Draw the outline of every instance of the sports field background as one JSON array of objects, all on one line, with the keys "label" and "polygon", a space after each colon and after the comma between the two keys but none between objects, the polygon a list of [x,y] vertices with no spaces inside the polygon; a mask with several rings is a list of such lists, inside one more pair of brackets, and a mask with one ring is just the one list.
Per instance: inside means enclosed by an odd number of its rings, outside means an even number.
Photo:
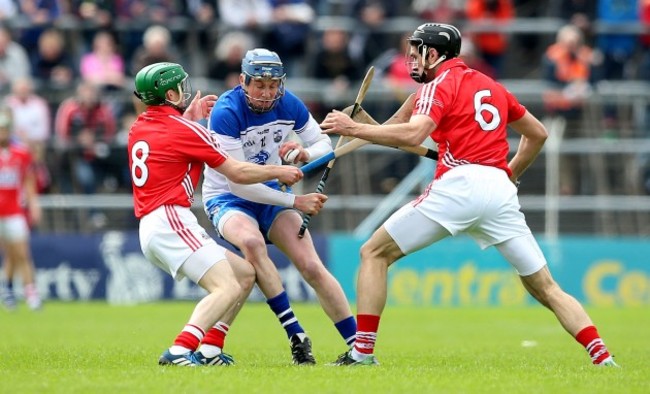
[{"label": "sports field background", "polygon": [[234,355],[238,365],[229,368],[215,367],[198,368],[162,367],[157,365],[157,357],[168,346],[187,319],[194,305],[190,302],[164,302],[131,306],[111,306],[103,302],[48,302],[40,313],[33,313],[22,305],[15,313],[0,313],[0,393],[369,393],[650,393],[650,314],[647,307],[607,308],[589,308],[590,312],[622,369],[592,367],[585,350],[562,330],[550,312],[540,307],[510,307],[452,308],[388,306],[382,319],[376,352],[381,363],[380,367],[332,367],[324,365],[345,350],[344,343],[317,304],[298,304],[293,307],[313,340],[318,365],[313,367],[292,366],[287,338],[265,303],[248,303],[227,337],[226,350]]}]

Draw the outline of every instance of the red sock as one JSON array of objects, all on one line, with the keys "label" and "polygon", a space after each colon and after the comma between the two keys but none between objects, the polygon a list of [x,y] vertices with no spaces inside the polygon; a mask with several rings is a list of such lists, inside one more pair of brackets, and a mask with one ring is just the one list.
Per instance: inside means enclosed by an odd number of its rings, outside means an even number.
[{"label": "red sock", "polygon": [[357,321],[358,327],[354,344],[354,349],[358,352],[364,354],[373,354],[379,324],[380,316],[376,315],[361,315],[357,315]]},{"label": "red sock", "polygon": [[199,345],[205,334],[203,330],[199,327],[190,324],[186,324],[184,328],[181,332],[176,338],[174,342],[174,346],[180,346],[189,349],[193,351],[197,349]]},{"label": "red sock", "polygon": [[592,360],[593,364],[599,364],[611,355],[610,354],[603,341],[600,337],[595,326],[588,326],[580,331],[576,336],[576,340],[584,346],[588,352]]},{"label": "red sock", "polygon": [[223,322],[217,322],[206,334],[202,342],[204,344],[215,346],[223,349],[225,341],[225,338],[229,330],[229,326]]}]

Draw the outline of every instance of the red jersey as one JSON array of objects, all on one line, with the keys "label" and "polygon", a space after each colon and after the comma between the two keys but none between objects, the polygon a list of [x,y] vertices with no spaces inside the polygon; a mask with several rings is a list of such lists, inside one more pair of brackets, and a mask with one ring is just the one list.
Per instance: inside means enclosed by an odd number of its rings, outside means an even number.
[{"label": "red jersey", "polygon": [[217,167],[226,160],[227,154],[221,151],[217,142],[206,128],[195,122],[185,119],[174,108],[167,106],[151,106],[139,116],[130,129],[128,143],[128,151],[133,189],[135,217],[139,218],[164,205],[175,205],[190,207],[193,201],[194,191],[205,163],[211,167]]},{"label": "red jersey", "polygon": [[521,118],[527,110],[505,87],[483,74],[466,66],[462,59],[454,58],[443,63],[438,69],[434,80],[420,87],[417,93],[413,115],[427,115],[438,125],[430,136],[438,144],[439,156],[435,177],[437,179],[450,169],[456,166],[466,164],[477,164],[496,167],[502,169],[511,175],[507,162],[509,147],[507,140],[507,124]]},{"label": "red jersey", "polygon": [[0,217],[8,216],[23,213],[22,202],[24,182],[27,174],[32,168],[32,157],[28,150],[19,145],[11,143],[8,148],[0,148]]}]

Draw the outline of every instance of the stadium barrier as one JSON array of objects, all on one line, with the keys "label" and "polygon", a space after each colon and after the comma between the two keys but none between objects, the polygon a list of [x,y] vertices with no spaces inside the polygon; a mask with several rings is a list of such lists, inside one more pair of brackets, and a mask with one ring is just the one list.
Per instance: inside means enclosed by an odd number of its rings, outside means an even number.
[{"label": "stadium barrier", "polygon": [[[133,304],[163,300],[198,299],[204,292],[186,279],[176,282],[144,258],[140,251],[137,231],[110,231],[85,235],[76,234],[58,235],[33,234],[32,249],[37,268],[37,285],[44,298],[66,301],[104,300],[113,304]],[[532,298],[526,294],[515,273],[493,247],[483,251],[469,238],[460,237],[446,240],[407,257],[391,268],[388,283],[388,303],[394,305],[425,306],[522,306],[535,304]],[[562,287],[588,306],[650,306],[650,243],[641,238],[561,237],[556,242],[540,241],[555,278]],[[340,282],[349,300],[353,303],[356,298],[356,277],[359,265],[359,249],[365,239],[341,233],[327,236],[314,234],[316,248],[328,267]],[[270,255],[277,265],[290,298],[295,301],[316,302],[315,294],[288,260],[274,247],[270,247]],[[265,300],[256,288],[249,298],[253,301]]]},{"label": "stadium barrier", "polygon": [[[206,293],[187,279],[176,281],[145,259],[141,251],[137,231],[109,231],[104,233],[47,235],[43,234],[34,234],[31,242],[33,257],[37,268],[36,280],[39,291],[44,298],[71,301],[105,300],[113,304],[134,304],[169,299],[180,300],[201,298]],[[270,256],[276,264],[285,284],[286,291],[291,299],[299,301],[316,301],[315,293],[304,281],[293,265],[274,247],[270,247]],[[314,242],[321,256],[327,257],[326,243],[323,237],[314,236]],[[258,301],[265,299],[256,288],[249,299]],[[231,246],[218,239],[220,244],[232,250]],[[17,289],[17,294],[22,294],[21,289]]]}]

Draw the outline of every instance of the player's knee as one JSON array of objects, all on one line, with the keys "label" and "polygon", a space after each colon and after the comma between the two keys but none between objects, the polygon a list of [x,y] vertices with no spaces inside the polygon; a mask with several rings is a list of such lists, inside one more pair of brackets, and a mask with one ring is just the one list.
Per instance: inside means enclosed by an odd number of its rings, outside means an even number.
[{"label": "player's knee", "polygon": [[253,256],[259,253],[266,251],[266,243],[263,237],[259,234],[254,234],[248,235],[242,237],[240,241],[240,248],[246,256]]},{"label": "player's knee", "polygon": [[238,281],[229,281],[223,285],[223,293],[222,298],[225,303],[230,304],[235,303],[243,292],[243,288]]},{"label": "player's knee", "polygon": [[300,265],[299,270],[303,278],[310,284],[315,283],[320,283],[325,273],[325,269],[323,265],[320,261],[311,260],[306,263]]},{"label": "player's knee", "polygon": [[364,243],[362,247],[361,246],[360,254],[362,262],[370,260],[374,261],[379,260],[384,261],[388,265],[395,261],[399,256],[395,253],[391,253],[390,249],[384,245],[373,242],[372,243],[372,239]]}]

